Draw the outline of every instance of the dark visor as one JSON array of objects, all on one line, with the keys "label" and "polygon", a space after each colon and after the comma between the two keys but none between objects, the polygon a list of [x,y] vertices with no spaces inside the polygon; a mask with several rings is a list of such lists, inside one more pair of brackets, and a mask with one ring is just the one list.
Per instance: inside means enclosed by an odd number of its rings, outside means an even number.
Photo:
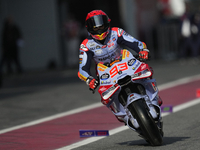
[{"label": "dark visor", "polygon": [[88,19],[88,24],[89,28],[92,28],[101,26],[105,24],[106,22],[107,24],[107,17],[103,15],[104,16],[100,15],[96,15],[98,16],[94,16]]},{"label": "dark visor", "polygon": [[103,25],[104,24],[102,16],[94,16],[93,19],[94,17],[94,21],[95,25],[92,27],[98,27]]}]

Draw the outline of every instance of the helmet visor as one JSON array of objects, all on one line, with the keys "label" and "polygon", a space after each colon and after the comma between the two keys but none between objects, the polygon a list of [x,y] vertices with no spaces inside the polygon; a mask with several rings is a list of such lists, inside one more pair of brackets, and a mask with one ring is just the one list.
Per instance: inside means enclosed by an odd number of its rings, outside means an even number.
[{"label": "helmet visor", "polygon": [[103,15],[98,15],[94,16],[90,18],[86,21],[86,24],[88,31],[94,34],[97,33],[95,34],[99,33],[94,31],[93,29],[96,27],[105,26],[105,28],[107,28],[109,23],[108,20],[107,16]]},{"label": "helmet visor", "polygon": [[94,16],[93,19],[94,19],[93,24],[93,28],[96,27],[102,26],[104,24],[103,17],[99,15],[98,16]]}]

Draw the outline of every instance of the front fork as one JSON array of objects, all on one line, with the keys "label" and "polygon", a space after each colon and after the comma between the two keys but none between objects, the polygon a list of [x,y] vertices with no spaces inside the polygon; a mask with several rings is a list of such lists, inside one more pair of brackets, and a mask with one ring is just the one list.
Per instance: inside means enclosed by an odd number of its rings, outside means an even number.
[{"label": "front fork", "polygon": [[[157,105],[155,105],[157,103],[156,100],[152,102],[153,101],[150,101],[147,95],[141,95],[136,93],[132,93],[127,97],[127,101],[126,105],[123,106],[116,97],[117,93],[116,92],[116,96],[115,94],[111,97],[110,102],[106,105],[113,113],[120,122],[124,122],[127,126],[133,130],[137,130],[139,127],[139,125],[136,119],[131,114],[129,110],[128,109],[128,105],[134,101],[135,101],[142,98],[143,99],[145,100],[146,104],[146,109],[148,109],[152,117],[154,118],[155,122],[162,131],[162,121],[160,107]],[[155,104],[153,104],[154,102]]]},{"label": "front fork", "polygon": [[[151,102],[153,101],[150,101],[148,96],[146,95],[142,95],[135,93],[133,93],[129,95],[127,99],[127,103],[125,107],[125,109],[127,109],[129,105],[135,101],[144,99],[144,107],[148,110],[152,117],[155,121],[155,122],[159,122],[157,121],[161,120],[161,114],[160,107],[157,105],[155,105]],[[131,122],[133,122],[133,126],[136,128],[140,128],[139,127],[138,123],[134,123],[137,122],[134,117],[135,116],[130,116],[132,117],[128,119],[134,120]]]}]

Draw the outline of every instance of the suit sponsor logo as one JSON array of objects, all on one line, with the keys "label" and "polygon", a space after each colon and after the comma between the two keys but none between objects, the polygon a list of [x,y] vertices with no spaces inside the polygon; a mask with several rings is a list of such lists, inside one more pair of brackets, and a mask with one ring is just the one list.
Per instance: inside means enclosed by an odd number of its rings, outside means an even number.
[{"label": "suit sponsor logo", "polygon": [[83,44],[81,44],[80,47],[81,50],[87,51],[88,50],[87,47]]},{"label": "suit sponsor logo", "polygon": [[101,49],[97,49],[99,50],[95,50],[95,54],[97,55],[101,55],[103,52],[103,50]]},{"label": "suit sponsor logo", "polygon": [[103,45],[102,48],[102,49],[107,47],[107,45]]},{"label": "suit sponsor logo", "polygon": [[96,49],[100,49],[101,48],[98,44],[96,47]]},{"label": "suit sponsor logo", "polygon": [[114,36],[112,40],[115,41],[116,41],[116,38]]},{"label": "suit sponsor logo", "polygon": [[94,47],[95,45],[95,43],[93,42],[89,43],[88,42],[89,47]]}]

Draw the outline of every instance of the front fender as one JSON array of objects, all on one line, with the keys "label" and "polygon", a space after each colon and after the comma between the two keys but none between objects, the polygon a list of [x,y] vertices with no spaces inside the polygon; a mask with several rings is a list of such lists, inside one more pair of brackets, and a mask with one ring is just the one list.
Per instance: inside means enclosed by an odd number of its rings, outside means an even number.
[{"label": "front fender", "polygon": [[145,99],[145,101],[148,101],[148,96],[147,95],[143,95],[136,93],[131,93],[127,98],[127,102],[125,107],[127,108],[129,104],[130,104],[135,101],[141,99]]}]

